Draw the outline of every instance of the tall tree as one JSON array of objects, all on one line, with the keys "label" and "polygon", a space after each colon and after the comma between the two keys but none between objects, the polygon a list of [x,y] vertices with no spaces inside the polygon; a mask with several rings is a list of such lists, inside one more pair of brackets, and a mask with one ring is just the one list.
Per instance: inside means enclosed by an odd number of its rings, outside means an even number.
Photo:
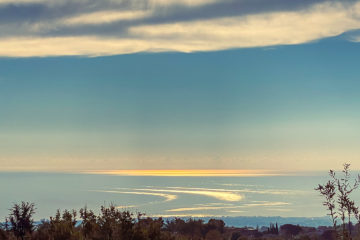
[{"label": "tall tree", "polygon": [[350,164],[345,163],[343,166],[342,174],[338,177],[334,170],[330,170],[329,174],[331,178],[327,183],[323,185],[319,184],[315,190],[319,191],[321,195],[325,197],[325,201],[323,203],[324,206],[326,206],[332,219],[335,232],[337,232],[337,220],[338,216],[341,220],[342,232],[342,239],[351,239],[351,232],[352,228],[351,217],[354,215],[356,219],[360,219],[358,207],[355,206],[355,202],[351,199],[351,193],[359,187],[360,179],[360,174],[351,182],[350,168]]},{"label": "tall tree", "polygon": [[20,204],[14,204],[14,205],[10,210],[9,218],[10,224],[10,229],[14,234],[17,238],[19,238],[23,240],[26,235],[27,234],[31,234],[34,229],[34,223],[33,216],[35,212],[35,207],[34,203],[24,202],[24,201]]},{"label": "tall tree", "polygon": [[[335,198],[336,192],[336,188],[334,180],[330,181],[330,179],[326,184],[322,185],[323,184],[319,184],[317,188],[314,189],[318,191],[325,199],[323,203],[324,206],[326,206],[328,211],[329,211],[328,215],[331,217],[333,225],[334,230],[336,231],[337,227],[337,218],[338,216],[336,214],[336,202]],[[330,171],[330,176],[333,174],[331,170]]]}]

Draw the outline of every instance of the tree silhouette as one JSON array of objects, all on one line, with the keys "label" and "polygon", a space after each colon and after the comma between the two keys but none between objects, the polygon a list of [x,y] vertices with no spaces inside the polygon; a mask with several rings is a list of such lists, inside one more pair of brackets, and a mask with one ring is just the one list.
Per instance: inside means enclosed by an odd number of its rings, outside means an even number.
[{"label": "tree silhouette", "polygon": [[[338,177],[334,171],[330,169],[329,174],[331,179],[327,183],[323,185],[319,184],[315,190],[319,191],[321,195],[325,197],[323,204],[329,210],[329,214],[332,218],[334,230],[337,231],[337,223],[336,219],[340,217],[342,224],[342,239],[351,239],[351,232],[352,228],[351,217],[353,214],[360,223],[359,209],[355,206],[355,202],[350,198],[352,192],[359,187],[360,179],[360,174],[351,182],[350,165],[347,163],[343,164],[342,176]],[[348,226],[346,230],[346,225]]]},{"label": "tree silhouette", "polygon": [[[323,203],[324,206],[326,206],[328,211],[329,211],[328,215],[331,217],[333,225],[334,230],[338,229],[337,228],[337,221],[336,208],[335,203],[336,187],[334,181],[330,181],[330,180],[325,184],[323,185],[319,184],[317,188],[314,189],[318,191],[319,191],[321,195],[325,198],[325,201]],[[332,175],[332,172],[331,169],[329,174]]]},{"label": "tree silhouette", "polygon": [[79,214],[80,212],[80,217],[82,220],[81,224],[84,237],[86,240],[96,229],[96,216],[92,210],[88,210],[86,205],[85,207],[80,209]]},{"label": "tree silhouette", "polygon": [[76,219],[76,215],[77,215],[75,210],[70,211],[66,210],[65,209],[61,215],[60,210],[57,210],[56,214],[54,217],[50,217],[50,228],[52,236],[52,239],[57,240],[62,240],[77,239],[75,235],[78,233],[75,230],[75,226],[77,222]]},{"label": "tree silhouette", "polygon": [[273,223],[270,223],[270,227],[269,227],[267,232],[270,234],[276,234],[276,236],[279,232],[278,226],[277,222],[275,226]]},{"label": "tree silhouette", "polygon": [[24,202],[24,201],[20,204],[14,204],[14,205],[10,210],[9,220],[10,222],[10,229],[14,234],[17,238],[19,238],[23,240],[26,235],[26,234],[30,234],[32,233],[34,229],[34,225],[33,216],[35,212],[35,207],[34,203]]},{"label": "tree silhouette", "polygon": [[[157,218],[148,217],[144,214],[137,214],[137,217],[132,213],[128,211],[120,211],[118,207],[111,205],[108,207],[102,206],[99,214],[95,214],[85,206],[78,212],[74,210],[57,211],[54,217],[50,217],[50,220],[43,220],[37,223],[35,230],[32,218],[34,211],[34,204],[22,203],[21,205],[15,204],[11,210],[9,222],[0,223],[0,240],[30,239],[35,240],[208,240],[220,240],[229,239],[234,240],[257,239],[269,240],[272,239],[282,240],[289,239],[324,239],[329,240],[334,239],[351,239],[352,235],[341,235],[327,227],[319,227],[317,233],[307,227],[302,227],[297,225],[285,224],[280,227],[280,234],[278,224],[270,224],[268,231],[261,232],[247,227],[241,228],[226,226],[222,220],[218,219],[209,219],[207,223],[200,219],[189,219],[185,220],[178,218],[164,221],[161,217]],[[358,208],[352,209],[352,215],[359,216]],[[75,217],[80,213],[80,223]]]},{"label": "tree silhouette", "polygon": [[287,235],[291,237],[298,235],[302,230],[302,228],[300,226],[291,224],[285,224],[280,227],[281,232],[285,233],[285,235]]}]

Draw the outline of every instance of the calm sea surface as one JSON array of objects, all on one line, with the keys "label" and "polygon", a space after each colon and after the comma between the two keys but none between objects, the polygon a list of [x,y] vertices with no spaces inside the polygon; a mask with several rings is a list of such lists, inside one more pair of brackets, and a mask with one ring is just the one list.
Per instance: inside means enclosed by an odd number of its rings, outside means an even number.
[{"label": "calm sea surface", "polygon": [[[326,182],[327,176],[314,175],[308,176],[282,176],[260,177],[160,177],[122,176],[79,174],[49,173],[2,173],[0,175],[0,219],[4,218],[12,204],[23,200],[35,203],[37,208],[36,219],[47,218],[55,214],[56,209],[78,209],[86,205],[97,212],[100,206],[104,204],[114,204],[124,209],[143,212],[151,216],[272,216],[295,217],[314,217],[327,215],[321,203],[322,200],[313,189],[319,183]],[[360,195],[356,192],[354,199],[360,199]]]}]

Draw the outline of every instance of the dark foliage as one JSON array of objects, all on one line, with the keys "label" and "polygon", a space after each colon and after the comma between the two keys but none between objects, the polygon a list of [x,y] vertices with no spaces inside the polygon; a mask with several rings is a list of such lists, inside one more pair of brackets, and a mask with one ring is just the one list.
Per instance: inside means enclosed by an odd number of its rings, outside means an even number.
[{"label": "dark foliage", "polygon": [[269,229],[268,227],[268,231],[266,231],[270,234],[273,234],[278,235],[279,233],[278,225],[276,222],[276,225],[275,225],[271,223]]},{"label": "dark foliage", "polygon": [[[330,179],[325,185],[319,184],[318,187],[314,189],[319,192],[325,199],[323,203],[326,207],[329,212],[328,214],[331,218],[333,223],[333,229],[337,236],[338,236],[342,239],[352,239],[353,225],[351,221],[352,216],[360,222],[359,209],[351,198],[351,193],[359,187],[360,179],[360,175],[357,175],[355,179],[351,182],[350,164],[345,163],[343,166],[342,174],[339,178],[335,172],[336,171],[330,170],[329,173]],[[337,219],[341,219],[341,225],[337,226]]]},{"label": "dark foliage", "polygon": [[288,224],[284,224],[286,225],[282,225],[280,228],[281,233],[285,234],[283,235],[291,236],[295,236],[299,234],[302,230],[302,228],[300,226],[296,225]]},{"label": "dark foliage", "polygon": [[14,206],[10,209],[9,222],[10,229],[16,237],[21,239],[23,240],[25,236],[32,233],[34,229],[34,223],[33,219],[32,219],[35,212],[35,207],[33,203],[23,202],[20,204],[14,204]]}]

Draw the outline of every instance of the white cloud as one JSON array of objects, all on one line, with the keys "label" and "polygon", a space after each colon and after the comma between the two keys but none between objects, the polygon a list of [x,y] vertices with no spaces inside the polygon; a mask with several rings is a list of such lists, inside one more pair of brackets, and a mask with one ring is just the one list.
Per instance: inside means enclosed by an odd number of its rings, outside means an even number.
[{"label": "white cloud", "polygon": [[217,50],[240,47],[250,47],[269,46],[283,44],[299,44],[326,37],[335,36],[347,31],[360,28],[360,19],[357,17],[360,13],[359,7],[360,3],[354,5],[354,8],[347,8],[340,4],[330,4],[328,3],[314,6],[310,10],[295,12],[280,12],[252,15],[240,17],[228,17],[224,18],[203,20],[188,22],[180,22],[167,24],[136,26],[129,29],[134,36],[140,36],[147,39],[167,39],[183,45],[183,49],[177,49],[176,44],[171,50],[177,50],[187,52],[196,51]]},{"label": "white cloud", "polygon": [[62,23],[66,25],[72,25],[93,24],[101,24],[124,20],[131,20],[143,18],[150,15],[152,13],[149,11],[142,11],[138,10],[140,11],[101,11],[90,13],[83,14],[73,17],[67,18],[62,20]]},{"label": "white cloud", "polygon": [[[288,11],[265,13],[232,17],[215,18],[202,20],[184,21],[162,24],[148,24],[128,27],[128,33],[120,36],[104,37],[101,33],[84,36],[74,36],[77,34],[72,32],[72,36],[48,37],[38,36],[33,34],[32,37],[6,37],[0,38],[0,56],[20,57],[41,56],[79,55],[90,56],[123,54],[141,52],[151,52],[174,51],[185,52],[221,50],[235,48],[270,46],[286,44],[300,44],[323,38],[335,36],[351,30],[360,29],[360,3],[347,4],[325,2],[321,4],[314,5],[308,9],[300,11]],[[80,15],[66,19],[60,19],[53,25],[64,24],[95,24],[106,23],[123,19],[133,19],[140,18],[152,13],[137,11],[131,12],[102,11],[93,13]],[[205,4],[209,1],[194,1],[198,4]],[[157,4],[163,4],[165,0],[156,1]],[[43,26],[38,21],[34,26]],[[51,29],[51,26],[45,26],[46,29]],[[184,4],[191,1],[183,0]],[[41,28],[36,31],[41,32]]]},{"label": "white cloud", "polygon": [[57,56],[80,55],[94,56],[105,55],[123,54],[144,51],[148,45],[145,40],[129,39],[101,38],[88,36],[90,37],[39,37],[27,38],[29,37],[21,38],[6,38],[0,39],[0,56],[20,57],[43,56]]},{"label": "white cloud", "polygon": [[[134,4],[139,3],[137,4],[145,3],[150,4],[148,5],[154,7],[161,6],[184,5],[187,6],[198,6],[213,3],[220,0],[141,0],[139,1],[134,1],[133,5]],[[71,0],[66,0],[68,1],[62,0],[0,0],[0,5],[3,4],[28,4],[37,3],[52,4],[56,4],[60,5],[67,2],[71,2]],[[121,3],[121,1],[113,0],[109,0],[107,1],[116,4]],[[72,2],[82,2],[86,3],[89,1],[85,0],[77,0]]]}]

